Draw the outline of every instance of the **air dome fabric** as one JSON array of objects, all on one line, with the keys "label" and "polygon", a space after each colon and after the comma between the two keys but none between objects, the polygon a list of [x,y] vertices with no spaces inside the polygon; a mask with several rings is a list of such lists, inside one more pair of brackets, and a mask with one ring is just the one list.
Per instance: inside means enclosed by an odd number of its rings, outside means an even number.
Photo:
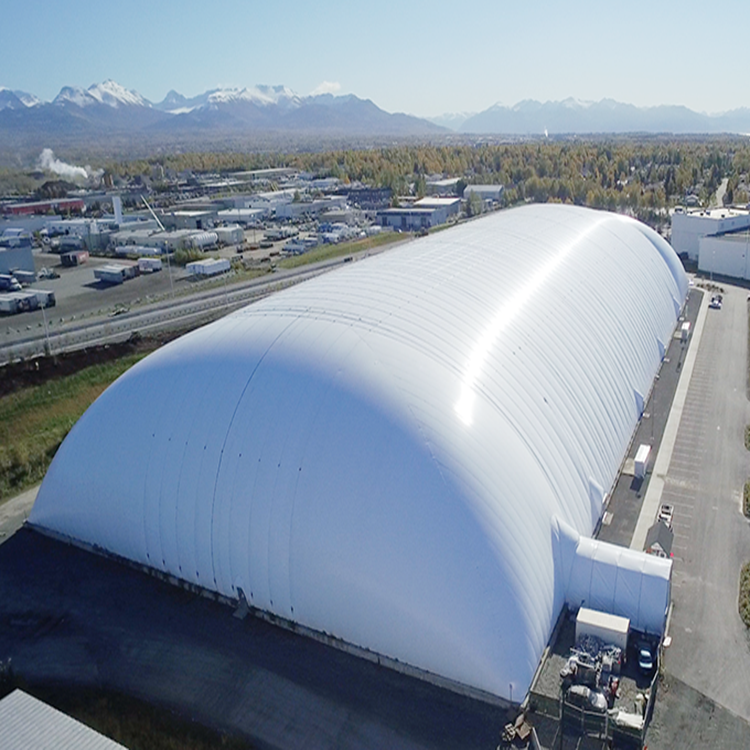
[{"label": "air dome fabric", "polygon": [[649,228],[622,216],[569,206],[536,205],[500,212],[408,243],[280,292],[180,338],[147,357],[115,382],[87,411],[60,447],[40,491],[29,522],[233,598],[242,591],[252,606],[437,675],[506,699],[525,694],[564,599],[564,577],[556,570],[554,542],[560,522],[573,534],[590,535],[601,515],[603,499],[615,478],[687,292],[687,280],[671,247]]}]

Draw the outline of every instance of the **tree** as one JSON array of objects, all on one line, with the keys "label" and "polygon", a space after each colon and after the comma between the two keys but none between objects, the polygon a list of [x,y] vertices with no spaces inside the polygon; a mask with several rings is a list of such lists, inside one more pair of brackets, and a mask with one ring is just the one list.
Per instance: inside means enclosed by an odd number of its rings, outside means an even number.
[{"label": "tree", "polygon": [[466,212],[468,217],[476,216],[482,213],[483,207],[483,202],[481,197],[477,192],[471,191],[468,197],[466,207]]}]

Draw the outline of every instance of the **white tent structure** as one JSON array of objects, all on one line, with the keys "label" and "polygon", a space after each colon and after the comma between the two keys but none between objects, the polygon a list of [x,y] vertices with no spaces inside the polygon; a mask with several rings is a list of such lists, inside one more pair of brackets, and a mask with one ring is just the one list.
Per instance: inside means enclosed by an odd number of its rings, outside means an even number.
[{"label": "white tent structure", "polygon": [[[230,597],[245,595],[251,606],[473,689],[517,700],[526,692],[563,602],[584,600],[660,628],[668,601],[670,564],[629,551],[598,553],[610,545],[585,542],[598,521],[686,295],[687,280],[671,247],[647,227],[621,216],[568,206],[540,205],[504,211],[413,242],[278,293],[165,346],[128,371],[97,400],[65,439],[43,483],[30,519],[33,525],[99,548]],[[595,582],[606,588],[616,581],[618,594],[610,602]],[[643,583],[653,573],[663,584]]]}]

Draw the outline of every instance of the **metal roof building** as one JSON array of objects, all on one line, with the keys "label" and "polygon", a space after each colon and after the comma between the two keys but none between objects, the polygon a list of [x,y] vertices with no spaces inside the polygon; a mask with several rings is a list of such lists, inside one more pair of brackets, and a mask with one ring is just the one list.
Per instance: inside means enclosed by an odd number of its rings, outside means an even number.
[{"label": "metal roof building", "polygon": [[124,746],[108,738],[67,715],[26,693],[17,689],[0,701],[0,750],[127,750]]},{"label": "metal roof building", "polygon": [[671,562],[588,539],[598,521],[687,293],[687,280],[671,246],[642,224],[620,216],[570,206],[535,205],[498,213],[401,246],[271,296],[167,345],[133,367],[101,396],[66,437],[41,488],[29,522],[228,596],[241,597],[261,610],[464,686],[505,699],[524,696],[564,601],[627,616],[642,630],[660,630],[668,605]]}]

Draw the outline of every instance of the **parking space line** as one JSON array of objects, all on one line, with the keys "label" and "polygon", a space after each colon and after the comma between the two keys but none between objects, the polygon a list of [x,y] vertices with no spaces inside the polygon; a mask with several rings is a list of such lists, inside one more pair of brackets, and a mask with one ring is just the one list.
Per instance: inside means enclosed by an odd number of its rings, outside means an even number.
[{"label": "parking space line", "polygon": [[644,545],[648,529],[651,525],[650,519],[655,517],[665,486],[665,482],[683,415],[697,358],[708,309],[708,297],[704,294],[693,331],[691,344],[687,352],[663,435],[662,441],[654,463],[653,473],[647,489],[633,536],[630,545],[631,549],[642,550]]}]

